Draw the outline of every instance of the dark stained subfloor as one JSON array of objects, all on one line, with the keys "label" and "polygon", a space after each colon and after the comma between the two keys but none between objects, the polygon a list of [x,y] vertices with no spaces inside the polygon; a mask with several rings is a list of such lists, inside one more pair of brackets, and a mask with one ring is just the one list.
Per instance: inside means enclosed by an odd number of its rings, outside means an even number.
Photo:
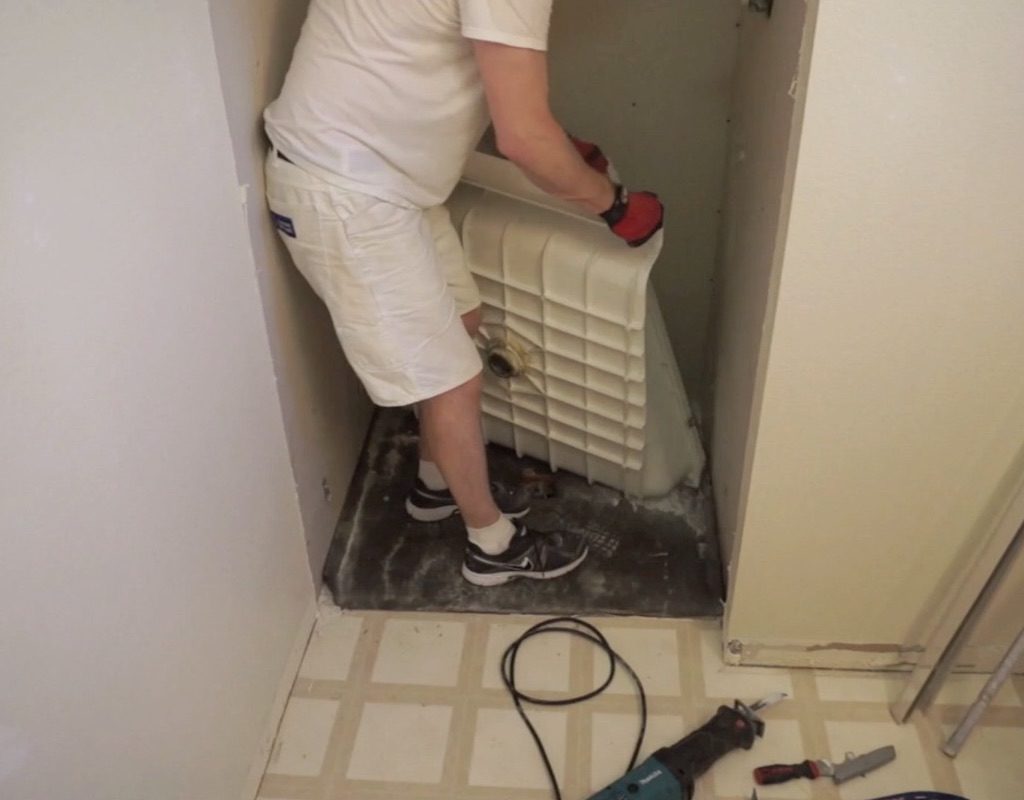
[{"label": "dark stained subfloor", "polygon": [[[721,612],[721,566],[708,493],[684,488],[655,501],[633,501],[614,490],[588,485],[584,479],[560,471],[553,482],[533,484],[539,495],[554,491],[554,497],[537,497],[527,521],[531,528],[585,530],[591,541],[591,556],[574,574],[552,581],[520,581],[494,588],[478,588],[461,579],[460,570],[465,531],[458,517],[439,523],[417,523],[406,516],[403,501],[414,478],[417,462],[417,425],[411,412],[399,409],[378,411],[325,565],[325,577],[339,607],[350,609],[457,611],[507,613],[629,615],[664,617],[718,617]],[[544,463],[519,458],[504,448],[490,447],[492,477],[513,486],[522,481],[524,470],[549,476]]]}]

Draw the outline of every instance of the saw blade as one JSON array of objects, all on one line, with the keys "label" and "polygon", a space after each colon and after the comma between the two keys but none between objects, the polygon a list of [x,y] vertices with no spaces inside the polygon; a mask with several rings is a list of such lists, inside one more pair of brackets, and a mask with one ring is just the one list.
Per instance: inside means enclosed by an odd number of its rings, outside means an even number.
[{"label": "saw blade", "polygon": [[776,692],[765,697],[759,700],[750,706],[749,707],[752,711],[756,712],[774,705],[786,699],[790,696],[784,692]]},{"label": "saw blade", "polygon": [[833,763],[832,779],[837,785],[857,777],[862,777],[894,761],[896,757],[896,751],[894,746],[888,745],[858,756],[852,753],[847,753],[845,762],[839,763]]}]

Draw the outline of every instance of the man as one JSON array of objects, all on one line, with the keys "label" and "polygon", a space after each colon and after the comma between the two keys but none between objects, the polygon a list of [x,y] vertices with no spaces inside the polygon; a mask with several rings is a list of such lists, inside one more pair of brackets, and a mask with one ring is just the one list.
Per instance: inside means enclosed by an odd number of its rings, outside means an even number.
[{"label": "man", "polygon": [[605,218],[613,232],[637,246],[662,227],[662,207],[654,194],[625,192],[609,178],[606,160],[595,146],[571,140],[552,116],[548,102],[547,38],[552,0],[313,0],[281,96],[265,111],[266,128],[273,147],[267,163],[268,201],[277,226],[297,266],[328,307],[347,358],[378,406],[419,405],[421,436],[419,477],[405,507],[415,519],[437,520],[460,512],[469,535],[462,575],[474,584],[491,587],[515,578],[550,579],[572,572],[588,555],[585,540],[569,533],[538,533],[517,522],[530,509],[489,481],[480,423],[481,363],[472,339],[480,323],[480,299],[443,203],[457,183],[466,161],[491,120],[499,150],[544,190]]}]

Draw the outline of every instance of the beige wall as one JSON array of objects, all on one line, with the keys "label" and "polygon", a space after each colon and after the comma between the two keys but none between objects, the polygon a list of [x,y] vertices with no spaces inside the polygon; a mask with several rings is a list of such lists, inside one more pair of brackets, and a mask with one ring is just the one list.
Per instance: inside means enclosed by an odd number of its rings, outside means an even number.
[{"label": "beige wall", "polygon": [[224,800],[253,795],[259,766],[316,605],[249,240],[243,217],[206,3],[44,2],[0,5],[3,128],[0,132],[0,240],[4,251],[0,279],[0,525],[0,797],[22,800],[105,798]]},{"label": "beige wall", "polygon": [[749,473],[751,442],[756,431],[755,400],[759,400],[759,370],[769,343],[791,194],[814,24],[814,7],[801,2],[778,3],[771,18],[746,12],[742,17],[731,116],[732,122],[725,210],[720,240],[720,264],[715,295],[713,386],[714,403],[711,424],[711,467],[723,563],[730,564]]},{"label": "beige wall", "polygon": [[622,0],[559,0],[555,3],[551,37],[552,101],[555,112],[570,131],[599,143],[612,158],[629,187],[656,190],[667,205],[665,248],[653,277],[674,349],[692,400],[700,403],[706,393],[706,350],[711,291],[725,173],[730,91],[736,48],[739,3],[715,0],[683,3],[676,0],[628,0],[628,12]]},{"label": "beige wall", "polygon": [[989,0],[983,14],[967,4],[865,0],[859,3],[826,2],[819,9],[805,113],[770,348],[767,356],[745,509],[741,515],[727,630],[749,661],[770,660],[791,647],[799,660],[894,663],[915,619],[990,519],[999,487],[1016,458],[1024,425],[1024,225],[1023,98],[1018,84],[1024,43],[1024,6],[1014,0]]},{"label": "beige wall", "polygon": [[246,188],[246,217],[269,334],[311,569],[317,581],[319,577],[348,486],[360,455],[371,412],[369,401],[342,354],[327,312],[292,265],[269,220],[264,198],[263,162],[266,150],[261,121],[262,110],[280,89],[308,4],[303,0],[212,0],[210,7],[222,86],[227,108],[239,183]]}]

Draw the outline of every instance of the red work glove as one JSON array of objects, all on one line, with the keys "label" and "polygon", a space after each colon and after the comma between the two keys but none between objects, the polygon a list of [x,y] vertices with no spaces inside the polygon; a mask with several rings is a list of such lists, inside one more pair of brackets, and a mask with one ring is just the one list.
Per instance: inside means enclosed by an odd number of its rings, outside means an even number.
[{"label": "red work glove", "polygon": [[623,186],[616,186],[616,199],[610,209],[601,215],[613,233],[626,241],[630,247],[639,247],[649,240],[663,227],[664,208],[657,195],[649,192],[628,192]]},{"label": "red work glove", "polygon": [[619,177],[614,167],[600,148],[595,144],[570,135],[569,138],[585,162],[592,168],[610,178],[615,185],[616,199],[611,208],[601,215],[614,233],[624,240],[632,247],[639,247],[648,241],[663,225],[664,208],[657,195],[647,192],[628,193],[619,183]]}]

